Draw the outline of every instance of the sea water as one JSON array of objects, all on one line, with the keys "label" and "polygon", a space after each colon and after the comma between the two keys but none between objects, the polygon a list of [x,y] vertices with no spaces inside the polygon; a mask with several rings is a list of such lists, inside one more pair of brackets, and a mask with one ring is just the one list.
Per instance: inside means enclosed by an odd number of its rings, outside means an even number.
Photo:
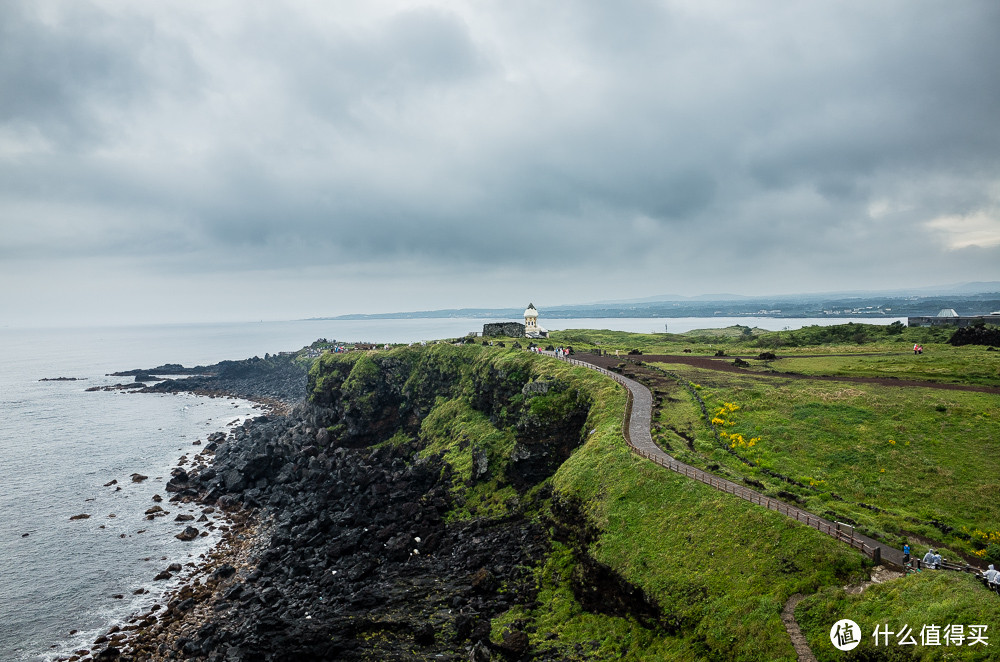
[{"label": "sea water", "polygon": [[[0,560],[0,660],[44,660],[89,646],[97,634],[151,606],[172,583],[151,579],[171,563],[193,563],[218,539],[215,534],[186,543],[173,537],[186,525],[173,520],[181,512],[199,514],[193,506],[170,505],[164,486],[181,455],[193,456],[210,433],[226,429],[257,413],[250,403],[235,399],[86,390],[129,379],[105,376],[110,372],[175,363],[191,366],[299,349],[317,339],[377,342],[418,342],[460,336],[482,328],[484,320],[453,318],[184,325],[73,329],[0,329]],[[816,324],[842,323],[848,320],[739,318],[543,319],[548,329],[603,328],[647,333],[721,327],[736,323],[778,330]],[[158,493],[169,516],[150,521],[144,515]],[[889,324],[894,319],[851,321]],[[71,381],[39,381],[61,377],[75,378]],[[132,474],[149,477],[133,483]],[[81,513],[90,518],[70,520]]]}]

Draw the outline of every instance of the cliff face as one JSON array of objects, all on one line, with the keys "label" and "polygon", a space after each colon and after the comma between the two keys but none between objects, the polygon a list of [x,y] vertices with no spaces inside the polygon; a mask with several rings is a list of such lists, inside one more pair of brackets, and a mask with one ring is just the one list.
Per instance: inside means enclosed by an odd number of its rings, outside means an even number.
[{"label": "cliff face", "polygon": [[[160,617],[161,638],[150,636],[137,650],[139,658],[179,654],[187,659],[236,660],[323,659],[470,659],[470,655],[547,658],[529,650],[528,635],[516,622],[491,640],[491,620],[536,603],[537,570],[551,552],[548,478],[584,439],[591,398],[568,382],[544,376],[549,361],[526,353],[478,347],[437,346],[366,354],[326,355],[317,360],[308,376],[309,400],[284,417],[262,417],[213,442],[215,464],[199,473],[176,472],[168,488],[182,499],[199,498],[227,509],[258,509],[267,531],[246,567],[233,567],[210,576],[205,590],[172,602]],[[198,627],[177,630],[197,612]]]}]

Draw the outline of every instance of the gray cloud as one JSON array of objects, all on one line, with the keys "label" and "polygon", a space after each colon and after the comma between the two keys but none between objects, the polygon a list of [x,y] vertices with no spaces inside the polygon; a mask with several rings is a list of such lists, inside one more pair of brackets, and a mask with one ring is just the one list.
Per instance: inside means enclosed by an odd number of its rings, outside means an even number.
[{"label": "gray cloud", "polygon": [[[529,271],[541,283],[564,283],[566,301],[620,295],[630,278],[644,283],[635,296],[669,290],[758,292],[903,285],[910,282],[1000,279],[1000,193],[1000,84],[991,64],[1000,60],[1000,7],[984,0],[946,9],[926,2],[820,5],[636,1],[624,5],[520,3],[487,6],[369,3],[354,8],[280,3],[204,5],[187,1],[146,7],[114,2],[4,3],[0,35],[0,260],[32,267],[63,259],[99,267],[108,257],[142,262],[145,277],[166,283],[178,271],[205,274],[207,293],[219,273],[281,273],[283,279],[336,267],[338,281],[405,263],[405,284],[460,282],[448,295],[472,303],[489,278]],[[937,274],[909,266],[922,261],[937,264]],[[442,306],[429,292],[416,306]]]}]

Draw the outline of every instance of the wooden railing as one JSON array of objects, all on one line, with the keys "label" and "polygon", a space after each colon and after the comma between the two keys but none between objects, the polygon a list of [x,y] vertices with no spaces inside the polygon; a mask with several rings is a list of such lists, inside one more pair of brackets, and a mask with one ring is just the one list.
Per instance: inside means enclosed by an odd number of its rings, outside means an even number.
[{"label": "wooden railing", "polygon": [[795,519],[802,523],[852,546],[873,559],[880,554],[878,548],[870,546],[854,536],[854,527],[847,527],[849,532],[828,521],[776,499],[771,498],[670,458],[665,459],[657,455],[632,446],[634,452],[658,465],[704,483],[719,490]]},{"label": "wooden railing", "polygon": [[[624,386],[628,395],[622,428],[623,436],[629,447],[640,456],[660,466],[711,486],[717,489],[792,518],[853,547],[878,563],[881,559],[881,548],[870,545],[855,537],[853,527],[845,525],[846,531],[836,524],[789,505],[779,500],[771,498],[676,460],[661,450],[647,451],[637,446],[633,441],[629,430],[634,399],[634,395],[624,377],[608,370],[580,360],[557,356],[560,360],[599,372],[613,379]],[[651,435],[648,443],[653,446]]]}]

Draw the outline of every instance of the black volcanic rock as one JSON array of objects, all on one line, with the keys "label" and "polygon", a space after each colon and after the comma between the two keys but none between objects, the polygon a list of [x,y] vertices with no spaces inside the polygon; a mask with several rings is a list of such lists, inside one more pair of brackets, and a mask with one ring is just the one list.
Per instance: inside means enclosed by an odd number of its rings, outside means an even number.
[{"label": "black volcanic rock", "polygon": [[947,342],[953,346],[971,345],[978,345],[991,346],[1000,345],[1000,327],[994,326],[988,326],[984,324],[975,324],[971,326],[958,328]]},{"label": "black volcanic rock", "polygon": [[[490,622],[516,605],[533,606],[537,590],[534,569],[549,551],[548,521],[520,516],[517,505],[503,518],[447,517],[461,503],[465,482],[440,455],[428,454],[418,441],[421,422],[440,397],[454,397],[463,381],[458,363],[443,362],[412,380],[414,361],[391,354],[356,358],[373,369],[346,380],[352,364],[331,363],[323,390],[310,383],[314,402],[298,404],[286,414],[262,416],[208,437],[205,450],[215,453],[211,468],[175,470],[167,486],[176,502],[196,499],[233,519],[245,518],[261,528],[260,536],[247,541],[249,558],[207,568],[199,580],[173,596],[155,626],[162,629],[183,621],[183,635],[137,639],[134,659],[248,660],[339,659],[471,659],[528,659],[533,654],[521,626],[511,628],[500,645],[490,641]],[[529,490],[548,477],[581,442],[590,401],[568,385],[551,380],[535,390],[523,391],[531,375],[485,365],[473,377],[470,404],[498,426],[514,432],[518,447],[527,450],[517,482],[493,464],[510,459],[489,456],[471,440],[476,480],[504,480],[518,488],[519,498],[548,500],[552,489]],[[224,390],[227,383],[257,394],[289,390],[280,385],[287,375],[273,357],[217,364],[216,369],[188,380],[168,380],[148,389],[155,392],[198,388]],[[412,441],[383,443],[401,431]],[[536,405],[506,406],[512,400]],[[297,391],[305,393],[303,371]],[[191,539],[202,534],[189,526]]]},{"label": "black volcanic rock", "polygon": [[193,540],[198,537],[200,532],[197,528],[191,526],[187,526],[183,531],[175,536],[178,539],[184,541],[189,541]]},{"label": "black volcanic rock", "polygon": [[[531,603],[535,589],[531,566],[547,552],[545,528],[532,522],[475,520],[446,525],[440,515],[450,507],[450,475],[439,458],[414,459],[415,446],[320,449],[314,445],[318,411],[301,405],[292,416],[255,419],[235,429],[217,448],[214,471],[188,474],[188,484],[208,501],[230,512],[237,506],[264,508],[274,516],[268,546],[261,551],[253,577],[239,574],[232,564],[222,565],[211,575],[211,582],[228,587],[220,591],[207,627],[173,646],[184,659],[207,659],[231,646],[253,651],[263,659],[364,659],[364,649],[357,646],[359,630],[406,612],[409,620],[390,635],[403,652],[417,645],[433,659],[435,650],[453,650],[457,643],[439,633],[463,631],[463,641],[476,632],[488,632],[489,619],[500,615],[514,603]],[[180,600],[170,613],[179,618],[192,607]],[[453,601],[469,605],[473,615],[449,607]],[[200,534],[191,526],[186,540]]]}]

